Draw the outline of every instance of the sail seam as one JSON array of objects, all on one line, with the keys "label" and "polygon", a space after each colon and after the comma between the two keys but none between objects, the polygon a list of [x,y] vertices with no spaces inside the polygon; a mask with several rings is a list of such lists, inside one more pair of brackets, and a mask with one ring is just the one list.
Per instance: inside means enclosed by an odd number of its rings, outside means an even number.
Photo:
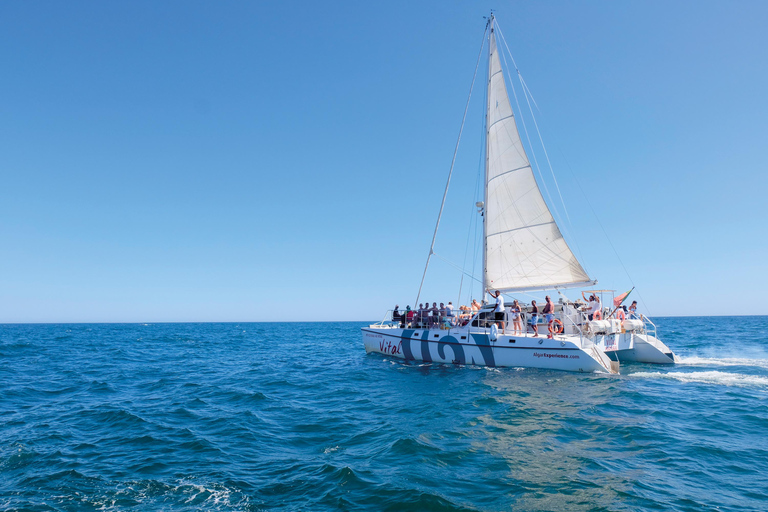
[{"label": "sail seam", "polygon": [[524,166],[509,170],[499,174],[489,179],[488,182],[489,183],[497,178],[501,177],[505,175],[516,171],[523,170],[530,167],[530,164]]},{"label": "sail seam", "polygon": [[511,229],[494,233],[490,233],[486,236],[494,236],[501,235],[523,229],[528,229],[555,223],[555,220],[537,224],[521,226],[521,227]]},{"label": "sail seam", "polygon": [[491,128],[492,128],[498,123],[510,118],[514,118],[514,114],[509,114],[511,115],[506,116],[495,121],[488,127],[489,132]]}]

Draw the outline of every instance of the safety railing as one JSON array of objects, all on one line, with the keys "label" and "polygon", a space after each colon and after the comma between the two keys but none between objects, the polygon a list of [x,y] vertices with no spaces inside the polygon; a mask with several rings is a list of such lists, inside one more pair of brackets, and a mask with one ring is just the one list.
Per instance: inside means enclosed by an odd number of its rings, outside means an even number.
[{"label": "safety railing", "polygon": [[644,328],[645,334],[658,338],[657,333],[657,328],[655,324],[647,316],[643,315],[639,315],[644,324]]},{"label": "safety railing", "polygon": [[438,328],[447,329],[458,326],[465,325],[469,322],[472,316],[467,316],[463,313],[459,314],[455,311],[450,315],[430,312],[426,315],[420,315],[418,311],[404,311],[398,310],[397,315],[394,314],[394,310],[387,310],[382,320],[372,326],[383,328]]}]

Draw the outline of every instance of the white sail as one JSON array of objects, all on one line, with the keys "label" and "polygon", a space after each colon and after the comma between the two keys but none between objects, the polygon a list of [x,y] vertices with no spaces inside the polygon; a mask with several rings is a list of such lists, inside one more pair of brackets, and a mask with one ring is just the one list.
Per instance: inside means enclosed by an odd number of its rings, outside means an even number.
[{"label": "white sail", "polygon": [[484,281],[487,289],[497,289],[503,292],[537,290],[577,286],[593,283],[566,243],[540,192],[519,135],[507,92],[498,54],[494,28],[491,24],[487,118],[487,159],[485,217],[485,250]]}]

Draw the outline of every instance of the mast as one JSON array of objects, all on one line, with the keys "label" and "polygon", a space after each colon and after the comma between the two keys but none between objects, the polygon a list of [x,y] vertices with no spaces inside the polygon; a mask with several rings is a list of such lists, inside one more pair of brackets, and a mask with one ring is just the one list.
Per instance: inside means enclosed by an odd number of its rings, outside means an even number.
[{"label": "mast", "polygon": [[486,210],[488,197],[489,155],[489,137],[488,114],[490,107],[490,101],[491,59],[491,47],[490,42],[494,27],[494,17],[492,12],[488,21],[489,27],[488,33],[489,35],[489,53],[487,79],[487,86],[486,97],[487,101],[485,114],[486,140],[484,190],[482,215],[483,219],[483,258],[482,294],[481,303],[485,298],[487,287],[487,276],[486,261],[487,241]]}]

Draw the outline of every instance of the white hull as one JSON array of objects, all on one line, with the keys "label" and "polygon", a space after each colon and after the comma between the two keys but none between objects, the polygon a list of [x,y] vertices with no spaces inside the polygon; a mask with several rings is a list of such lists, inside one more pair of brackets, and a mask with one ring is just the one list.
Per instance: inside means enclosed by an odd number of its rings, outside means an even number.
[{"label": "white hull", "polygon": [[669,347],[650,334],[632,333],[619,333],[597,336],[593,337],[595,344],[601,347],[612,360],[623,362],[634,362],[660,364],[672,364],[676,363],[676,357]]},{"label": "white hull", "polygon": [[595,373],[618,373],[618,366],[601,350],[586,339],[577,336],[561,335],[552,340],[545,337],[513,336],[500,333],[495,341],[491,340],[491,330],[482,328],[420,329],[391,327],[376,325],[362,329],[366,352],[379,353],[406,360],[455,364],[468,364],[495,367],[524,367]]}]

